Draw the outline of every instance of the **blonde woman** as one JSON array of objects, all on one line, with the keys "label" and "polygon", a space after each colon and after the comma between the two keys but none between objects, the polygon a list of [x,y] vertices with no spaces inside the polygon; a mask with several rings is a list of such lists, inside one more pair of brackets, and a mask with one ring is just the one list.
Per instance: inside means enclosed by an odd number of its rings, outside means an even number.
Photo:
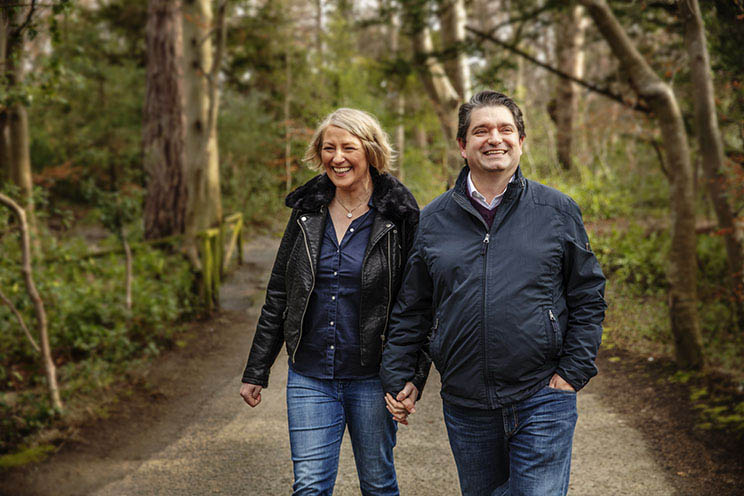
[{"label": "blonde woman", "polygon": [[[241,395],[252,408],[261,403],[261,390],[268,386],[269,371],[284,342],[290,361],[286,398],[294,476],[293,495],[333,494],[343,433],[348,426],[362,495],[399,495],[392,453],[396,440],[396,425],[387,410],[379,377],[380,358],[387,332],[390,312],[397,295],[420,212],[410,191],[390,174],[392,150],[388,138],[375,117],[358,109],[340,108],[326,117],[316,130],[304,159],[321,173],[288,195],[286,203],[292,210],[271,275],[264,304],[242,380]],[[424,387],[430,364],[422,355],[413,383],[419,392]]]}]

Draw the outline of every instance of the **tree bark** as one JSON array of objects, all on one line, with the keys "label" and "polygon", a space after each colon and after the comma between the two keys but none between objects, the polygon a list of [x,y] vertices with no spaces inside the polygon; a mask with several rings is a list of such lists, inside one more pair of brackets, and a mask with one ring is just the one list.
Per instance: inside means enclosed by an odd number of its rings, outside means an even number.
[{"label": "tree bark", "polygon": [[33,279],[33,272],[31,262],[31,246],[29,230],[25,210],[14,201],[5,195],[0,193],[0,202],[12,210],[18,218],[21,234],[22,256],[22,270],[28,295],[33,302],[37,319],[37,327],[41,344],[42,358],[47,380],[51,402],[54,408],[59,411],[63,411],[63,405],[61,401],[56,375],[56,368],[53,361],[47,328],[47,319],[43,302],[38,292]]},{"label": "tree bark", "polygon": [[[7,124],[8,120],[8,112],[4,105],[0,105],[0,179],[5,179],[10,180],[10,164],[11,160],[10,153],[10,149],[9,132]],[[4,77],[7,65],[7,49],[10,20],[4,8],[0,10],[0,79]]]},{"label": "tree bark", "polygon": [[695,119],[705,181],[710,199],[716,215],[719,227],[723,232],[729,269],[731,276],[732,293],[736,308],[738,328],[744,330],[744,249],[741,233],[737,231],[734,213],[728,200],[725,187],[724,164],[724,149],[716,112],[714,87],[701,12],[697,0],[678,0],[678,4],[685,29],[685,41],[694,91]]},{"label": "tree bark", "polygon": [[433,44],[429,28],[425,25],[422,13],[415,7],[404,1],[403,6],[408,21],[412,28],[412,44],[417,70],[421,77],[422,82],[437,115],[447,145],[447,157],[444,162],[446,175],[448,179],[448,188],[453,182],[456,172],[461,167],[461,158],[454,144],[457,132],[457,110],[462,101],[460,96],[446,73],[443,65],[433,54]]},{"label": "tree bark", "polygon": [[212,30],[214,26],[210,0],[185,0],[183,4],[184,72],[186,120],[186,141],[187,207],[186,221],[187,249],[190,253],[192,261],[196,261],[195,237],[198,232],[218,224],[222,216],[216,122],[219,105],[218,76],[221,52],[219,48],[224,47],[224,26],[217,26],[218,40],[218,52],[213,55]]},{"label": "tree bark", "polygon": [[[556,16],[556,44],[557,66],[574,78],[581,79],[583,75],[583,62],[582,49],[583,39],[582,6],[575,5],[569,7],[564,11],[558,12]],[[556,81],[556,88],[554,118],[556,125],[557,155],[558,161],[564,170],[570,170],[572,166],[574,119],[577,112],[579,87],[576,83],[559,78]]]},{"label": "tree bark", "polygon": [[125,230],[122,227],[120,234],[125,254],[125,306],[127,310],[131,310],[133,305],[132,289],[133,273],[133,260],[131,248],[127,239]]},{"label": "tree bark", "polygon": [[145,237],[149,239],[160,238],[183,233],[185,229],[187,194],[185,171],[185,118],[183,104],[183,89],[181,64],[182,50],[181,15],[178,2],[167,0],[150,0],[148,6],[148,20],[146,28],[147,44],[147,76],[143,131],[143,151],[144,169],[148,177],[147,194],[144,213]]},{"label": "tree bark", "polygon": [[464,49],[465,35],[465,27],[467,18],[464,0],[445,0],[441,2],[440,11],[441,33],[444,51],[450,54],[445,61],[444,66],[446,72],[461,100],[466,101],[471,97],[471,75],[469,66],[467,62],[467,55]]},{"label": "tree bark", "polygon": [[679,106],[671,88],[661,80],[638,51],[604,0],[579,0],[585,7],[625,71],[635,92],[647,101],[658,121],[661,131],[668,169],[671,175],[670,201],[672,218],[671,230],[669,307],[677,361],[682,368],[701,369],[704,365],[701,333],[698,315],[695,219],[692,169],[687,138]]}]

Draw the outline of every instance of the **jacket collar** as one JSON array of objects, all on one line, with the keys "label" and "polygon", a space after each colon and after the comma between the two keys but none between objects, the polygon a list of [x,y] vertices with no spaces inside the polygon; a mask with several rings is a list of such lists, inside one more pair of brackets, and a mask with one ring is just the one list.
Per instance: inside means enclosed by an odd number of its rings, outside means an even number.
[{"label": "jacket collar", "polygon": [[[387,173],[381,174],[373,167],[369,168],[373,183],[373,191],[371,199],[371,204],[381,215],[394,221],[414,222],[418,217],[418,207],[414,198],[410,192],[397,178]],[[319,211],[330,203],[335,193],[335,186],[325,173],[317,176],[293,191],[286,198],[285,203],[288,207],[308,212]]]},{"label": "jacket collar", "polygon": [[[507,201],[523,190],[526,184],[526,180],[521,171],[521,165],[516,168],[514,181],[508,184],[504,197],[502,201]],[[467,199],[468,193],[467,179],[470,169],[468,165],[465,165],[460,172],[453,189],[455,193],[461,195]]]}]

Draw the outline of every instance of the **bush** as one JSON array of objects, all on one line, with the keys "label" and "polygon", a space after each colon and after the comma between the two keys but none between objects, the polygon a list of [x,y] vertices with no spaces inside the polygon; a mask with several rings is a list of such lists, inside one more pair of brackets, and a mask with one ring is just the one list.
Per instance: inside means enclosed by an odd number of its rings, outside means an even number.
[{"label": "bush", "polygon": [[[139,357],[156,354],[173,343],[178,321],[193,314],[197,304],[193,291],[194,277],[187,261],[180,256],[146,246],[134,250],[133,308],[128,312],[124,300],[124,260],[122,254],[115,253],[97,258],[84,256],[88,249],[80,240],[52,245],[54,256],[35,267],[34,278],[47,312],[48,328],[54,359],[57,365],[63,399],[68,399],[83,391],[104,387],[133,360]],[[0,305],[0,349],[5,350],[0,360],[0,409],[3,419],[0,452],[6,451],[12,444],[49,421],[51,413],[44,388],[45,380],[39,359],[21,331],[18,322],[7,307]],[[35,317],[19,268],[20,256],[16,233],[0,239],[3,256],[0,260],[0,286],[18,309],[33,332]],[[113,236],[106,244],[115,246],[119,243]]]}]

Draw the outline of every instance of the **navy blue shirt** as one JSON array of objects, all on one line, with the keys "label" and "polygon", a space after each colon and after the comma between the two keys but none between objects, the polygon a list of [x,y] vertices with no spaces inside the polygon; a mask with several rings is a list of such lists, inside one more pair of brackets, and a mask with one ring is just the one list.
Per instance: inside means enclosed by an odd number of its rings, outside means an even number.
[{"label": "navy blue shirt", "polygon": [[294,370],[304,375],[321,379],[360,379],[377,377],[379,369],[379,363],[362,367],[359,332],[359,318],[362,263],[369,239],[375,213],[371,207],[369,212],[352,221],[339,246],[332,218],[328,215],[322,241],[314,288],[312,292],[303,324],[303,329],[294,364],[290,363]]}]

